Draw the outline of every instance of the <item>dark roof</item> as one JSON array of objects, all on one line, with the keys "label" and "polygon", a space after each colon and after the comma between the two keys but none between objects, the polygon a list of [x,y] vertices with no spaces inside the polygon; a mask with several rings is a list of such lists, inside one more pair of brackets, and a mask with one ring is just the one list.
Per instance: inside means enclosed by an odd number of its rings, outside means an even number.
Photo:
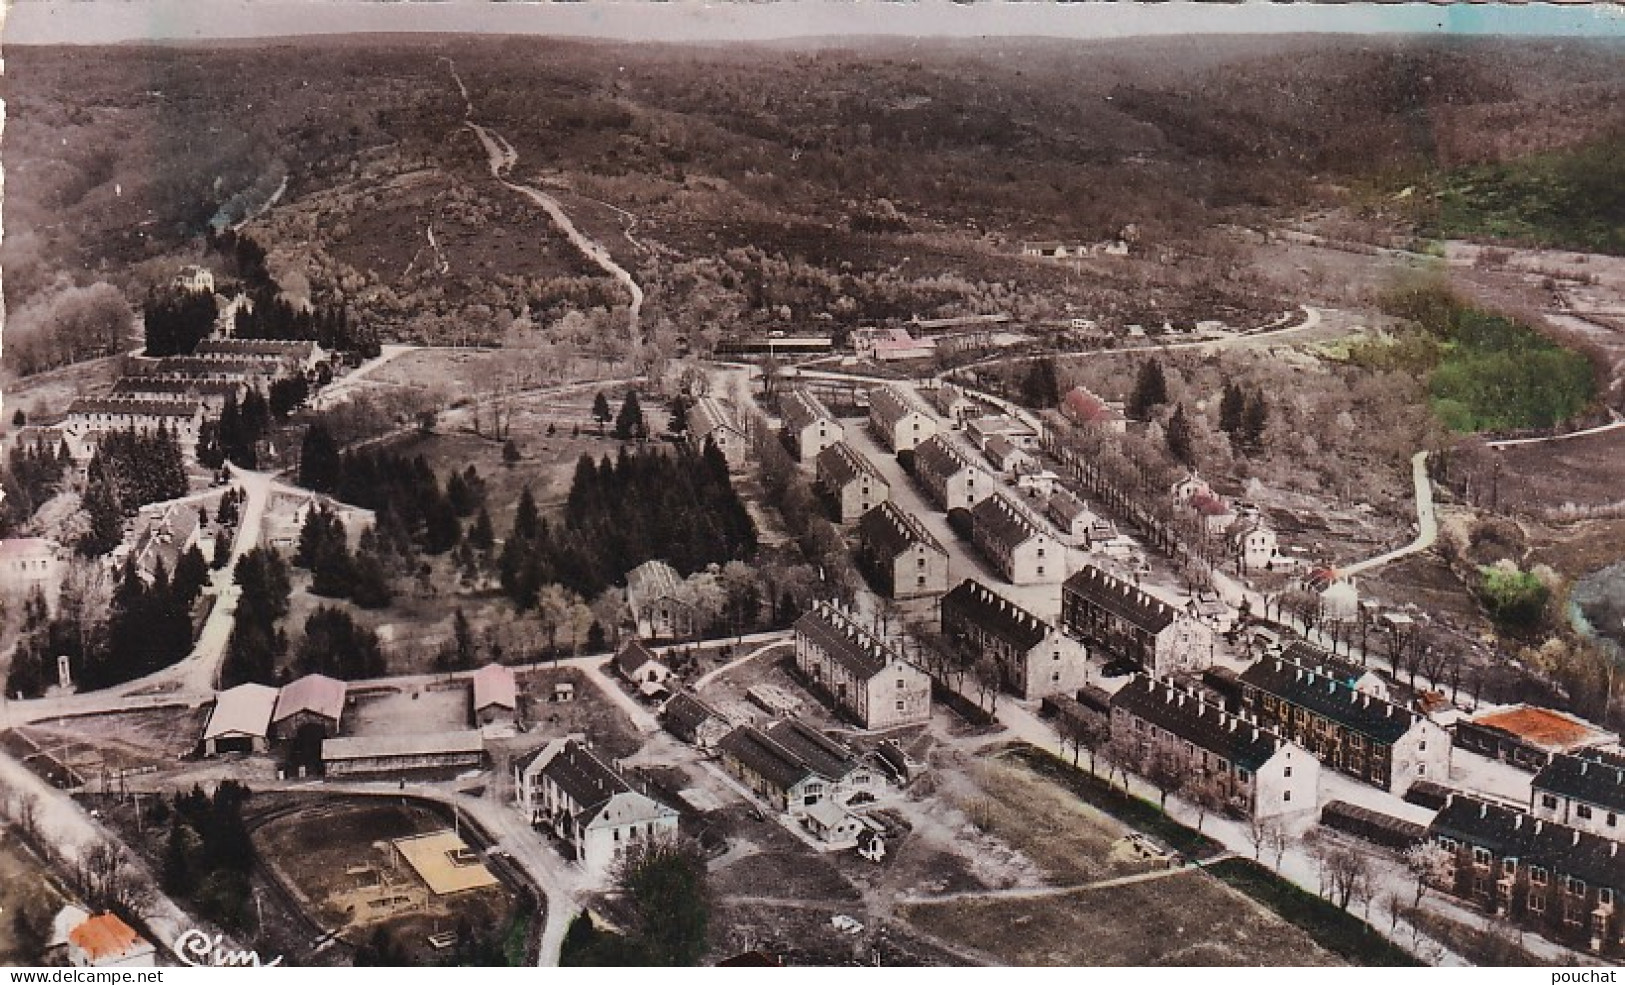
[{"label": "dark roof", "polygon": [[1051,628],[1041,619],[973,579],[967,579],[943,596],[941,603],[942,617],[945,629],[952,612],[958,614],[991,635],[1025,652],[1042,643]]},{"label": "dark roof", "polygon": [[228,339],[206,339],[199,342],[193,351],[198,356],[214,354],[240,356],[309,358],[315,351],[316,343],[308,340],[280,340],[232,338]]},{"label": "dark roof", "polygon": [[858,531],[861,541],[872,551],[886,560],[894,559],[916,543],[923,543],[939,554],[946,554],[944,548],[929,532],[918,519],[888,500],[866,512],[859,520]]},{"label": "dark roof", "polygon": [[906,390],[895,384],[889,384],[872,391],[870,395],[871,407],[878,410],[882,420],[891,425],[911,412],[920,414],[928,418],[934,418],[929,408],[919,401],[912,391]]},{"label": "dark roof", "polygon": [[1063,585],[1063,595],[1071,593],[1092,602],[1113,615],[1151,633],[1159,632],[1174,622],[1177,612],[1171,605],[1092,565],[1084,565],[1079,571],[1068,577]]},{"label": "dark roof", "polygon": [[280,369],[280,360],[268,357],[254,357],[206,359],[190,356],[170,356],[159,359],[154,371],[155,375],[207,376],[240,374],[273,373]]},{"label": "dark roof", "polygon": [[765,734],[782,748],[787,749],[819,775],[831,780],[840,780],[849,774],[859,764],[851,751],[828,738],[820,732],[797,719],[785,719],[773,723],[766,728]]},{"label": "dark roof", "polygon": [[600,759],[590,750],[572,740],[568,740],[542,770],[542,774],[554,782],[577,806],[580,813],[591,814],[595,808],[619,793],[633,791],[631,787],[619,773]]},{"label": "dark roof", "polygon": [[1426,839],[1428,832],[1427,826],[1405,819],[1341,800],[1331,800],[1321,810],[1321,824],[1347,832],[1374,842],[1403,850]]},{"label": "dark roof", "polygon": [[917,446],[915,450],[914,466],[916,473],[946,477],[955,475],[974,466],[970,458],[954,445],[948,434],[938,433]]},{"label": "dark roof", "polygon": [[817,602],[813,608],[797,620],[794,627],[798,636],[805,636],[822,649],[836,662],[862,680],[871,679],[890,663],[902,657],[867,629],[856,622],[843,610],[824,602]]},{"label": "dark roof", "polygon": [[1051,496],[1047,504],[1047,508],[1051,515],[1060,518],[1064,522],[1069,523],[1079,515],[1093,515],[1086,503],[1072,491],[1063,487],[1058,487]]},{"label": "dark roof", "polygon": [[178,400],[149,400],[129,398],[78,398],[71,403],[67,412],[70,416],[81,414],[100,414],[163,417],[193,417],[199,412],[200,406],[196,401]]},{"label": "dark roof", "polygon": [[1410,730],[1418,716],[1410,710],[1374,696],[1354,690],[1350,682],[1282,657],[1266,657],[1254,663],[1239,678],[1243,685],[1253,687],[1283,699],[1292,705],[1306,709],[1378,743],[1392,744]]},{"label": "dark roof", "polygon": [[1006,436],[1002,434],[995,434],[987,440],[984,450],[986,455],[993,461],[1002,465],[1007,458],[1018,452],[1025,454],[1023,450],[1019,448]]},{"label": "dark roof", "polygon": [[1579,878],[1591,885],[1625,889],[1625,854],[1620,854],[1618,842],[1564,825],[1534,818],[1522,811],[1457,794],[1441,809],[1428,830],[1435,837],[1448,837],[1467,844],[1485,848],[1500,858],[1512,857],[1527,865],[1539,865],[1561,874]]},{"label": "dark roof", "polygon": [[1086,684],[1076,692],[1075,700],[1080,706],[1097,712],[1109,714],[1112,695],[1094,684]]},{"label": "dark roof", "polygon": [[167,395],[185,396],[194,395],[224,395],[240,391],[246,385],[240,381],[153,378],[136,376],[122,378],[113,385],[112,395],[116,397],[128,396]]},{"label": "dark roof", "polygon": [[843,486],[862,475],[867,475],[884,486],[889,486],[879,471],[867,458],[842,440],[827,447],[817,455],[815,460],[818,474],[829,478],[836,486]]},{"label": "dark roof", "polygon": [[628,641],[615,655],[612,662],[616,669],[626,676],[630,676],[642,667],[651,662],[664,666],[657,655],[640,639],[635,638]]},{"label": "dark roof", "polygon": [[1332,654],[1304,640],[1294,640],[1281,652],[1283,656],[1317,672],[1346,682],[1351,686],[1371,670],[1350,660]]},{"label": "dark roof", "polygon": [[811,767],[790,751],[753,726],[743,725],[730,732],[719,741],[718,748],[724,753],[737,759],[748,768],[779,788],[787,790],[814,773]]},{"label": "dark roof", "polygon": [[970,510],[974,529],[1002,544],[1014,546],[1023,543],[1044,531],[1036,525],[1001,491],[985,498]]},{"label": "dark roof", "polygon": [[1199,693],[1166,680],[1160,681],[1142,674],[1137,674],[1112,697],[1112,710],[1121,708],[1131,715],[1149,722],[1180,738],[1230,761],[1240,768],[1256,770],[1273,756],[1283,742],[1273,732],[1226,712],[1218,705],[1205,700]]},{"label": "dark roof", "polygon": [[723,720],[722,716],[690,692],[680,692],[665,704],[661,713],[663,721],[668,730],[682,738],[691,739],[708,719]]},{"label": "dark roof", "polygon": [[1625,756],[1597,750],[1589,750],[1576,755],[1561,754],[1553,756],[1544,768],[1539,771],[1532,782],[1534,789],[1601,806],[1611,811],[1625,812]]},{"label": "dark roof", "polygon": [[816,396],[805,390],[797,388],[785,393],[780,402],[780,409],[786,427],[799,430],[822,419],[833,421],[833,416]]},{"label": "dark roof", "polygon": [[699,438],[724,429],[738,433],[740,429],[730,412],[715,397],[701,397],[691,410],[689,418],[689,429],[691,437]]}]

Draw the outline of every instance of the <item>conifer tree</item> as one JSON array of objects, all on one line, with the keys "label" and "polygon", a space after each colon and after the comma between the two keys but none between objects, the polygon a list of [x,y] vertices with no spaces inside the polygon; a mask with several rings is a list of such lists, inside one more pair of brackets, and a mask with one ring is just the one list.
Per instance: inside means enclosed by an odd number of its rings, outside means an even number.
[{"label": "conifer tree", "polygon": [[636,391],[628,391],[615,421],[614,438],[623,441],[644,438],[648,433]]},{"label": "conifer tree", "polygon": [[1129,416],[1139,420],[1147,420],[1152,410],[1168,402],[1166,379],[1160,361],[1153,357],[1141,365],[1134,390],[1131,394],[1126,410]]}]

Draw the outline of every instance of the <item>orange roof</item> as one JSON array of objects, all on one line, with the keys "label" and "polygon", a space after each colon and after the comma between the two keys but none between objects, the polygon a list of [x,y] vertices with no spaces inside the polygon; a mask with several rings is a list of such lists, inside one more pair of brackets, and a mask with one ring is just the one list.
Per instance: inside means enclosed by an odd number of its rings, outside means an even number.
[{"label": "orange roof", "polygon": [[1607,740],[1609,736],[1600,730],[1578,719],[1554,710],[1528,706],[1518,706],[1504,711],[1495,712],[1472,719],[1475,724],[1496,728],[1517,736],[1532,744],[1548,749],[1563,750]]},{"label": "orange roof", "polygon": [[144,943],[138,934],[115,914],[105,913],[87,919],[69,932],[69,941],[85,952],[90,961],[98,961],[125,956],[135,949],[138,944]]}]

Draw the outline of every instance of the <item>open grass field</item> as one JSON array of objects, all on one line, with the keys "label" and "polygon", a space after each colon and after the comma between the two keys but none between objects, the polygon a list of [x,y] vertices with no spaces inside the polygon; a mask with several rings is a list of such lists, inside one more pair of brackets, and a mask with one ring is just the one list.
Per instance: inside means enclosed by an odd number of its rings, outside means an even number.
[{"label": "open grass field", "polygon": [[15,916],[25,909],[30,918],[47,924],[58,909],[68,901],[45,866],[29,848],[21,842],[13,829],[0,826],[0,966],[39,964],[41,955],[22,952],[15,934]]},{"label": "open grass field", "polygon": [[1504,508],[1544,511],[1560,515],[1567,510],[1584,517],[1587,508],[1612,507],[1625,510],[1625,428],[1572,439],[1503,448],[1497,455],[1502,464],[1498,490],[1499,505]]},{"label": "open grass field", "polygon": [[1025,966],[1334,966],[1342,963],[1295,927],[1198,870],[1187,870],[1151,881],[1039,899],[988,898],[909,906],[903,911],[909,923],[929,933],[994,955],[1004,964]]},{"label": "open grass field", "polygon": [[[596,747],[617,758],[630,756],[641,747],[642,739],[625,715],[584,672],[574,668],[541,668],[520,673],[518,677],[522,720],[546,736],[558,736],[576,732],[584,732]],[[551,698],[555,682],[574,684],[574,700],[554,703]]]},{"label": "open grass field", "polygon": [[12,430],[11,419],[16,410],[22,410],[30,423],[40,423],[60,417],[75,398],[83,396],[99,396],[109,391],[119,374],[118,370],[122,357],[112,356],[87,361],[20,379],[13,379],[10,371],[0,374],[0,384],[5,396],[4,433]]},{"label": "open grass field", "polygon": [[515,905],[514,893],[502,885],[438,897],[388,844],[395,839],[451,828],[446,818],[421,805],[390,801],[337,800],[317,804],[283,805],[252,833],[255,845],[272,873],[300,900],[310,917],[354,943],[362,941],[376,927],[384,927],[419,960],[432,960],[434,950],[426,941],[429,934],[453,929],[461,917],[477,928],[498,926],[507,920]]},{"label": "open grass field", "polygon": [[969,799],[962,793],[952,797],[983,831],[1005,841],[1039,865],[1052,883],[1061,885],[1082,883],[1144,871],[1148,865],[1128,850],[1123,840],[1131,829],[1016,762],[998,758],[976,761],[969,770],[969,778],[981,793]]}]

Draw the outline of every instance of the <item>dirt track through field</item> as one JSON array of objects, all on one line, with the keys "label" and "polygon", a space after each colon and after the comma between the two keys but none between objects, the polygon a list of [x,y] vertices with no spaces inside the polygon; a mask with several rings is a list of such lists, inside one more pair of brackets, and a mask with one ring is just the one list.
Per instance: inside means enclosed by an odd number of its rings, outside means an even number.
[{"label": "dirt track through field", "polygon": [[645,294],[630,273],[616,262],[606,248],[580,231],[572,221],[558,200],[535,187],[514,182],[507,177],[518,163],[519,156],[513,145],[499,134],[475,122],[471,97],[452,60],[443,57],[465,102],[465,126],[478,137],[488,157],[488,165],[492,177],[509,189],[524,196],[543,209],[574,246],[589,260],[598,266],[626,288],[630,296],[628,315],[629,340],[634,347],[641,342],[640,314]]}]

